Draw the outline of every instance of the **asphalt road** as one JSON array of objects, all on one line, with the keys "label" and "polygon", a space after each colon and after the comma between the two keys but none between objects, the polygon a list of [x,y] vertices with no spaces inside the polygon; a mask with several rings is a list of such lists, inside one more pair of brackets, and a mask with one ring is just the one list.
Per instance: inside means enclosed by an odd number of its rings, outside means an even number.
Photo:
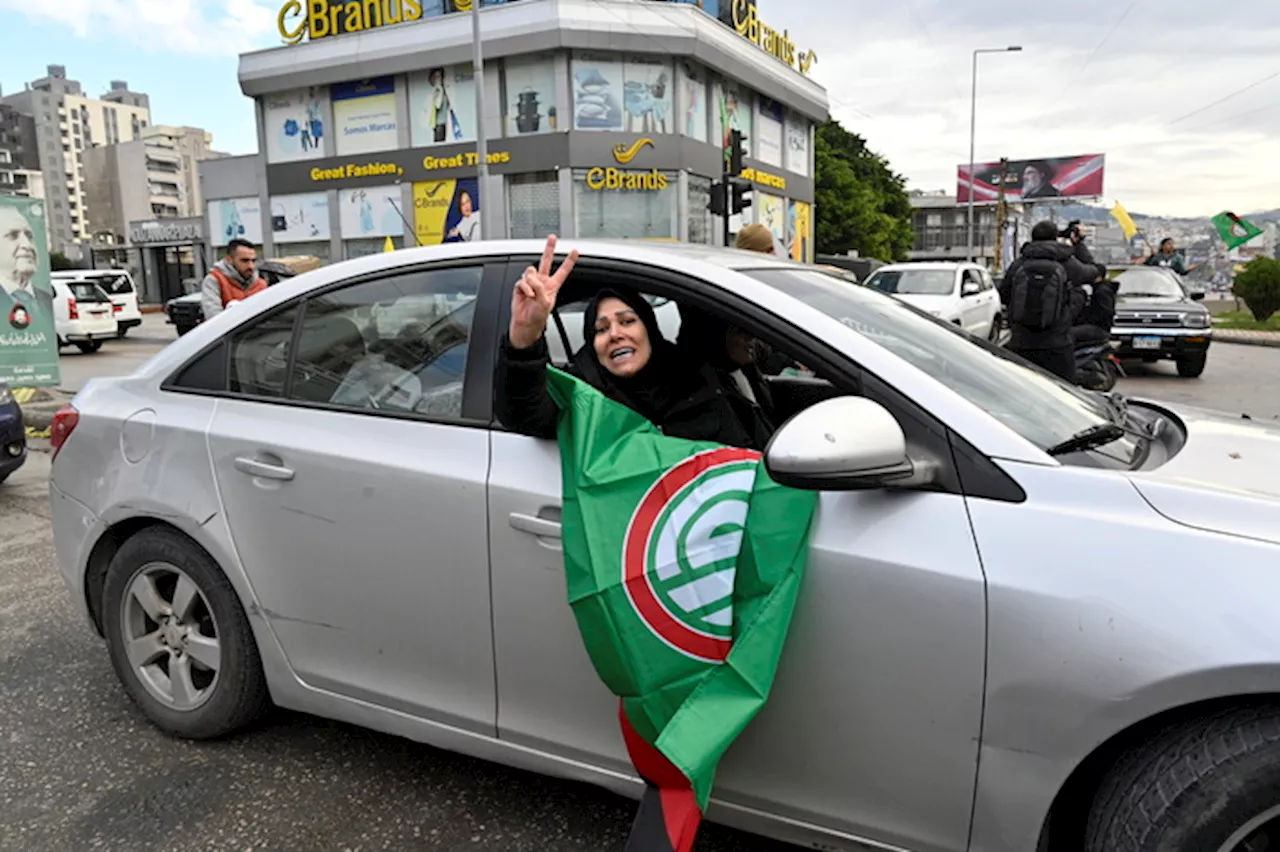
[{"label": "asphalt road", "polygon": [[143,314],[143,325],[130,330],[125,338],[106,341],[96,353],[82,354],[74,345],[61,349],[59,361],[61,377],[60,389],[73,392],[79,391],[90,378],[97,376],[127,375],[166,345],[177,339],[176,331],[172,325],[168,325],[164,314]]},{"label": "asphalt road", "polygon": [[[148,725],[119,688],[102,643],[74,612],[54,561],[46,493],[48,455],[40,452],[0,490],[0,788],[0,849],[33,852],[98,849],[119,850],[492,850],[500,852],[621,849],[635,804],[587,785],[551,780],[454,755],[404,740],[296,714],[276,712],[249,734],[225,742],[194,744],[167,738]],[[1171,365],[1132,366],[1135,375],[1118,385],[1123,392],[1280,420],[1280,349],[1216,344],[1202,379],[1178,379]],[[64,353],[64,386],[74,391],[93,375],[128,371],[173,339],[173,329],[154,319],[123,341],[112,341],[94,356]],[[753,852],[791,848],[709,825],[700,839],[698,850]]]}]

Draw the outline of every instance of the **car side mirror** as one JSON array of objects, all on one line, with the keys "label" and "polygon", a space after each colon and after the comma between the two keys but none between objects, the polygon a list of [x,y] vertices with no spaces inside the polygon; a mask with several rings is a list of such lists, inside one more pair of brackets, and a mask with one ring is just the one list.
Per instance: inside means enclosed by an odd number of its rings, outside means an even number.
[{"label": "car side mirror", "polygon": [[971,281],[966,281],[962,283],[961,296],[965,297],[979,294],[980,290],[980,286],[976,283]]},{"label": "car side mirror", "polygon": [[765,450],[766,469],[772,479],[782,485],[803,490],[845,491],[878,489],[895,484],[904,485],[916,478],[917,470],[908,456],[904,431],[890,412],[878,403],[862,397],[842,396],[820,402],[796,414],[775,433]]},{"label": "car side mirror", "polygon": [[1202,291],[1190,292],[1190,298],[1194,301],[1201,301],[1205,299],[1206,294]]}]

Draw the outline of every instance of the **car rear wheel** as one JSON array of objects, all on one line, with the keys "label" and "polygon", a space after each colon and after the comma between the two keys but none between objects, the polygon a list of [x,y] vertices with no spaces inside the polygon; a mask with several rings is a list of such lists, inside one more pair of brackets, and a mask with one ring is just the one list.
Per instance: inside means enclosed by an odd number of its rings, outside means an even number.
[{"label": "car rear wheel", "polygon": [[127,540],[109,564],[104,593],[103,622],[113,667],[131,699],[160,729],[177,736],[195,739],[219,737],[241,730],[258,716],[268,702],[264,673],[248,620],[234,588],[207,553],[182,534],[172,530],[152,528]]},{"label": "car rear wheel", "polygon": [[1123,757],[1095,798],[1087,829],[1086,852],[1156,852],[1160,850],[1204,850],[1208,852],[1259,852],[1280,849],[1280,711],[1272,707],[1230,711],[1174,728]]},{"label": "car rear wheel", "polygon": [[75,345],[82,353],[87,354],[95,353],[101,349],[102,342],[97,340],[92,341],[76,341]]},{"label": "car rear wheel", "polygon": [[117,332],[117,339],[122,339],[126,337],[129,328],[120,327]]},{"label": "car rear wheel", "polygon": [[1196,378],[1202,375],[1207,363],[1207,352],[1200,352],[1187,355],[1179,355],[1176,360],[1176,365],[1179,376],[1185,378]]}]

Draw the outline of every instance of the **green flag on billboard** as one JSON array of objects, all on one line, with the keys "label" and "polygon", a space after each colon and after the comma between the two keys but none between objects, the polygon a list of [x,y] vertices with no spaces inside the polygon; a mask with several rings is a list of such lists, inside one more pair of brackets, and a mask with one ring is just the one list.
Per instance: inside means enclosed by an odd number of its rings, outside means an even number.
[{"label": "green flag on billboard", "polygon": [[1252,223],[1237,216],[1233,213],[1225,211],[1213,217],[1213,223],[1228,249],[1233,249],[1249,241],[1264,232]]},{"label": "green flag on billboard", "polygon": [[[669,843],[635,845],[642,820],[633,828],[631,849],[687,849],[708,802],[718,760],[767,700],[801,586],[817,495],[782,487],[768,478],[760,452],[665,436],[644,417],[568,374],[550,369],[548,386],[562,413],[558,427],[563,479],[563,544],[569,602],[593,664],[602,680],[621,701],[621,723],[632,762],[657,795]],[[687,792],[683,805],[669,793]]]},{"label": "green flag on billboard", "polygon": [[16,387],[56,386],[59,382],[58,348],[53,313],[53,294],[50,276],[45,209],[42,201],[0,195],[0,382]]}]

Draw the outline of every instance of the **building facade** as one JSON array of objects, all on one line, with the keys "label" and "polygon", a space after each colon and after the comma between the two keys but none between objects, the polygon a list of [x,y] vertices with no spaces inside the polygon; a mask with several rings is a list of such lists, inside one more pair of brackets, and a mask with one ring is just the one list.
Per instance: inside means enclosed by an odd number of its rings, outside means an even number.
[{"label": "building facade", "polygon": [[[306,12],[304,4],[286,3],[280,11],[282,46],[240,57],[240,86],[256,103],[260,155],[202,163],[207,241],[216,249],[235,236],[251,240],[269,255],[310,254],[333,261],[381,250],[389,236],[398,247],[483,238],[481,220],[500,237],[578,236],[719,242],[723,228],[708,210],[711,186],[724,172],[724,140],[736,128],[747,136],[744,178],[752,184],[752,205],[730,221],[731,232],[755,220],[766,224],[796,258],[813,258],[814,124],[827,119],[827,93],[803,73],[814,59],[760,20],[754,2],[700,4],[649,0],[513,0],[481,3],[485,116],[477,116],[471,15],[455,13],[469,2],[372,1],[363,5],[334,3],[335,16]],[[489,176],[480,186],[475,142],[484,127]]]},{"label": "building facade", "polygon": [[25,91],[1,97],[0,103],[32,117],[40,168],[43,173],[48,211],[51,251],[63,253],[73,260],[81,260],[93,231],[86,200],[86,177],[84,153],[87,149],[139,138],[151,121],[147,95],[131,92],[125,82],[115,80],[110,91],[100,99],[86,97],[79,82],[67,79],[65,66],[50,65],[46,77],[30,82]]}]

